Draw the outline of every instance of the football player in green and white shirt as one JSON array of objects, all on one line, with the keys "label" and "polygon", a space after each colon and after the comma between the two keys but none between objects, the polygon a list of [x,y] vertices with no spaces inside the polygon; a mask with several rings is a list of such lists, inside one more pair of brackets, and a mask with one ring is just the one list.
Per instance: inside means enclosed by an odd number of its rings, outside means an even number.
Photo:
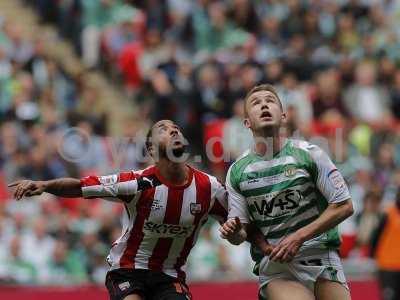
[{"label": "football player in green and white shirt", "polygon": [[259,274],[260,290],[260,299],[277,300],[325,299],[340,300],[351,299],[338,253],[340,242],[337,225],[353,213],[351,198],[344,179],[330,159],[320,148],[305,141],[289,139],[279,135],[286,116],[279,98],[274,88],[269,85],[260,85],[250,90],[245,100],[245,126],[251,130],[255,139],[254,147],[237,159],[228,171],[226,185],[229,195],[229,219],[220,229],[221,236],[234,244],[239,244],[246,240],[248,224],[253,224],[261,230],[268,244],[263,252],[253,250],[252,255],[256,263],[255,271]]}]

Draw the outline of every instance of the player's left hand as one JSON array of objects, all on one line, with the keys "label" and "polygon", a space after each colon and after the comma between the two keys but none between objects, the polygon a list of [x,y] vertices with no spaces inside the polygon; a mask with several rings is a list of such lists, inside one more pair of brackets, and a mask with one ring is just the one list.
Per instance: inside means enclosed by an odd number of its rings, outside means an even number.
[{"label": "player's left hand", "polygon": [[274,248],[271,253],[270,256],[271,261],[278,261],[282,263],[291,261],[297,253],[303,242],[300,236],[296,231],[285,238],[277,245]]},{"label": "player's left hand", "polygon": [[225,239],[229,239],[234,238],[237,233],[242,229],[242,225],[240,220],[239,217],[235,217],[226,221],[219,229],[221,238]]}]

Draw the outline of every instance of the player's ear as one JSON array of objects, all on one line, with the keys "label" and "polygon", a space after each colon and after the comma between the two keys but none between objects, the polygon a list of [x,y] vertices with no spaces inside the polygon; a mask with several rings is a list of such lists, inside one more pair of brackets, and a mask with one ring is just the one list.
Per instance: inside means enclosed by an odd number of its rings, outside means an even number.
[{"label": "player's ear", "polygon": [[286,123],[287,119],[287,114],[284,112],[282,112],[281,117],[281,121]]},{"label": "player's ear", "polygon": [[154,154],[155,154],[154,152],[155,148],[153,143],[151,142],[147,142],[146,147],[147,152],[150,156],[150,157],[154,158]]},{"label": "player's ear", "polygon": [[150,145],[147,147],[147,151],[150,156],[153,157],[153,151],[154,153],[153,147],[154,146]]},{"label": "player's ear", "polygon": [[251,127],[250,121],[249,118],[244,118],[243,123],[246,128],[250,129]]}]

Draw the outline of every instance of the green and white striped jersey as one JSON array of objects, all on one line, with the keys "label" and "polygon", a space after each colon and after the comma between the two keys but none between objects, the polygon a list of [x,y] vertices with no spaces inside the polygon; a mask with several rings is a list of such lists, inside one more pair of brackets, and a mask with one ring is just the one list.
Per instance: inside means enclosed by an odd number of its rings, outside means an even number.
[{"label": "green and white striped jersey", "polygon": [[[329,203],[337,203],[349,199],[350,195],[344,179],[326,153],[317,146],[301,140],[288,139],[280,152],[273,156],[269,161],[250,150],[237,159],[229,169],[226,181],[226,185],[229,195],[228,201],[229,205],[229,219],[238,216],[243,223],[254,223],[262,232],[269,243],[276,244],[287,235],[305,226],[315,220],[326,208]],[[302,248],[322,248],[337,249],[340,245],[340,238],[336,227],[304,243]],[[262,257],[252,248],[253,259],[257,261]]]}]

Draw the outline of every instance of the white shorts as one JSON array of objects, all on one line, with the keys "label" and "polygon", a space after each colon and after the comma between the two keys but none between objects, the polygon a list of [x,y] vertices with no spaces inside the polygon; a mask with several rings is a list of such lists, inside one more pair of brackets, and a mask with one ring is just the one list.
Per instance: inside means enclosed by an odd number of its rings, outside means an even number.
[{"label": "white shorts", "polygon": [[305,249],[300,251],[290,263],[282,263],[270,261],[269,257],[265,257],[260,261],[259,278],[259,293],[260,299],[266,299],[265,288],[269,282],[275,279],[286,279],[298,281],[308,288],[314,293],[314,284],[318,278],[323,278],[332,281],[338,282],[343,285],[346,289],[349,289],[345,277],[339,255],[338,255],[337,251],[325,249]]}]

